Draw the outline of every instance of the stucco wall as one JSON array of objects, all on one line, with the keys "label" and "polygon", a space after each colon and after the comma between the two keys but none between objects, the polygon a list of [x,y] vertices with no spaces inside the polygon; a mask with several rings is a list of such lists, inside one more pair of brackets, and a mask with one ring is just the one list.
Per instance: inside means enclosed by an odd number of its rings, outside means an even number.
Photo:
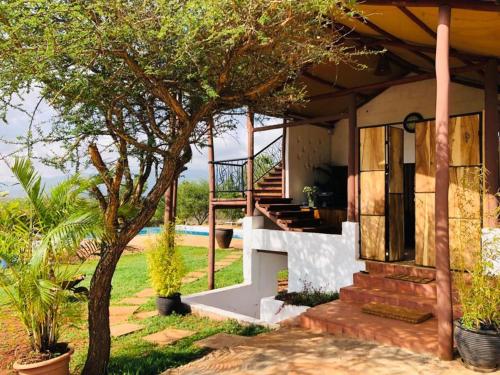
[{"label": "stucco wall", "polygon": [[287,143],[288,157],[286,163],[287,196],[293,198],[295,203],[301,203],[304,199],[303,188],[308,185],[312,185],[314,181],[313,168],[330,161],[330,147],[331,137],[329,131],[315,126],[306,126],[293,127],[287,130]]},{"label": "stucco wall", "polygon": [[[406,115],[412,112],[420,113],[426,118],[435,118],[436,85],[435,80],[426,80],[393,87],[389,88],[365,105],[359,108],[357,113],[358,121],[358,126],[363,126],[402,122]],[[450,91],[450,115],[482,111],[484,107],[484,94],[482,90],[452,83]],[[331,162],[337,165],[347,165],[348,139],[348,120],[340,120],[331,134]],[[414,135],[405,131],[405,163],[414,163]]]}]

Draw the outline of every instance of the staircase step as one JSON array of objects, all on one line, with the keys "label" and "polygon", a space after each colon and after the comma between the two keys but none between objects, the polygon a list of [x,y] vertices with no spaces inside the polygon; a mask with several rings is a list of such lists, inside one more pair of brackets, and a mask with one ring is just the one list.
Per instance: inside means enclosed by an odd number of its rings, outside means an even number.
[{"label": "staircase step", "polygon": [[281,211],[286,210],[284,211],[298,210],[298,212],[301,208],[301,205],[297,204],[260,204],[261,207],[269,211]]},{"label": "staircase step", "polygon": [[363,288],[374,288],[384,290],[390,292],[398,292],[406,294],[412,294],[418,296],[429,298],[436,298],[436,285],[434,281],[427,284],[421,284],[405,281],[385,278],[383,274],[368,274],[359,272],[354,274],[354,285]]},{"label": "staircase step", "polygon": [[273,215],[280,219],[285,218],[313,218],[315,214],[311,211],[305,211],[291,210],[289,211],[277,211],[272,213],[272,216]]},{"label": "staircase step", "polygon": [[256,184],[262,189],[269,189],[267,188],[276,189],[282,189],[282,182],[280,181],[270,181],[272,182],[261,181]]},{"label": "staircase step", "polygon": [[347,302],[365,304],[371,302],[376,302],[413,309],[435,313],[436,309],[436,299],[406,294],[397,293],[376,288],[366,288],[355,286],[349,286],[340,289],[340,300]]},{"label": "staircase step", "polygon": [[294,231],[303,232],[322,233],[329,234],[333,233],[335,229],[335,227],[330,225],[320,225],[318,226],[311,226],[299,228],[291,228],[290,230]]},{"label": "staircase step", "polygon": [[339,300],[317,306],[309,309],[300,316],[300,325],[304,328],[319,332],[328,333],[339,336],[377,342],[381,344],[401,347],[415,352],[436,355],[437,351],[437,321],[434,317],[420,324],[414,324],[366,314],[361,311],[361,305]]},{"label": "staircase step", "polygon": [[271,182],[277,181],[282,182],[282,177],[281,175],[277,176],[273,176],[267,175],[260,180],[266,182]]},{"label": "staircase step", "polygon": [[278,221],[286,225],[291,228],[297,228],[314,227],[318,227],[322,225],[322,221],[318,219],[313,218],[299,219],[294,218],[291,218],[287,219],[278,219]]},{"label": "staircase step", "polygon": [[420,267],[413,265],[407,265],[399,263],[389,263],[373,261],[369,261],[365,261],[366,266],[366,270],[371,274],[381,274],[385,275],[396,274],[402,274],[409,275],[426,278],[431,278],[435,279],[436,273],[435,269],[431,268]]},{"label": "staircase step", "polygon": [[259,191],[261,192],[256,192],[254,195],[255,198],[278,198],[282,196],[282,192],[280,191]]},{"label": "staircase step", "polygon": [[273,197],[256,197],[257,202],[260,206],[264,205],[277,204],[291,204],[292,200],[292,198],[288,198],[278,197],[277,198]]}]

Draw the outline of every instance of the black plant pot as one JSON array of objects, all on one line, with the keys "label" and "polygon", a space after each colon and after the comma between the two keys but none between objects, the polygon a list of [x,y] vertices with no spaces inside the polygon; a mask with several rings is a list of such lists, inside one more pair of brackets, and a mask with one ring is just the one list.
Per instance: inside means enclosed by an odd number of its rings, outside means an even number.
[{"label": "black plant pot", "polygon": [[170,315],[173,312],[178,312],[182,306],[181,302],[180,293],[174,293],[173,295],[168,297],[164,297],[158,296],[156,299],[156,304],[159,315],[164,316]]},{"label": "black plant pot", "polygon": [[233,229],[216,229],[215,234],[216,238],[219,248],[225,249],[230,247],[230,245],[233,235]]},{"label": "black plant pot", "polygon": [[500,365],[500,335],[497,331],[491,330],[470,330],[462,327],[460,320],[456,320],[454,323],[455,328],[454,333],[455,341],[459,352],[465,364],[472,366],[479,369],[495,371]]}]

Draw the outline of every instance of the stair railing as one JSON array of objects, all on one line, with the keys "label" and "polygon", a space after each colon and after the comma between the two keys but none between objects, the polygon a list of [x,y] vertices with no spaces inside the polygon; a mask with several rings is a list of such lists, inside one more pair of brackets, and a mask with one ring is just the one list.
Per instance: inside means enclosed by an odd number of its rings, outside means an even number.
[{"label": "stair railing", "polygon": [[[247,168],[248,158],[240,158],[236,159],[232,159],[213,161],[215,178],[215,198],[244,198],[247,188]],[[254,184],[260,180],[282,162],[282,140],[283,136],[279,136],[257,153],[254,156]]]}]

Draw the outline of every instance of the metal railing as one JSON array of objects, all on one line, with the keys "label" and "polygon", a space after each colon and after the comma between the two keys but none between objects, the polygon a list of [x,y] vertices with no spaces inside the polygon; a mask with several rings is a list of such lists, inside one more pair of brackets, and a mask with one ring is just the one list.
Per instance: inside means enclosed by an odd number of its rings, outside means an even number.
[{"label": "metal railing", "polygon": [[[239,158],[237,159],[232,159],[213,161],[215,178],[215,198],[233,198],[244,197],[247,189],[247,170],[248,158]],[[283,136],[279,136],[257,153],[254,156],[254,184],[260,180],[282,162],[282,140]]]}]

